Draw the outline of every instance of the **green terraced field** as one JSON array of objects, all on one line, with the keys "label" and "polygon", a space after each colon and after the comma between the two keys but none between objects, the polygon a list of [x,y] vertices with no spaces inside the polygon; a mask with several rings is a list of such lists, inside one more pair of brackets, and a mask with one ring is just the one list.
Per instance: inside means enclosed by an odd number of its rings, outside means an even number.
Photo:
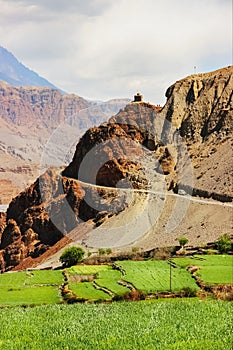
[{"label": "green terraced field", "polygon": [[99,286],[104,287],[108,289],[117,295],[122,295],[130,291],[127,287],[121,286],[123,285],[118,284],[118,281],[122,279],[122,275],[120,271],[111,269],[107,269],[109,270],[103,270],[98,273],[97,278],[95,281]]},{"label": "green terraced field", "polygon": [[198,276],[200,276],[201,280],[206,283],[209,284],[233,284],[233,267],[231,266],[202,266],[198,272],[197,273]]},{"label": "green terraced field", "polygon": [[173,258],[172,261],[181,267],[186,267],[191,265],[200,266],[233,266],[233,256],[229,255],[194,255],[194,257],[189,257]]},{"label": "green terraced field", "polygon": [[[167,261],[149,260],[151,261],[123,261],[117,262],[117,265],[121,266],[124,270],[126,274],[123,277],[124,280],[131,283],[136,289],[149,293],[162,292],[170,290],[170,267]],[[191,276],[189,272],[184,269],[180,268],[175,268],[171,267],[171,291],[179,291],[186,287],[188,287],[194,290],[198,290],[199,289],[195,281]]]},{"label": "green terraced field", "polygon": [[28,305],[52,304],[55,304],[61,302],[61,296],[59,292],[58,288],[50,286],[39,286],[41,287],[31,286],[33,287],[9,288],[0,288],[0,306],[5,306]]},{"label": "green terraced field", "polygon": [[202,301],[194,299],[178,299],[158,301],[126,302],[107,304],[50,305],[31,308],[20,308],[0,309],[1,326],[0,331],[0,350],[58,350],[62,349],[77,350],[186,350],[232,350],[232,303],[228,302],[208,301]]},{"label": "green terraced field", "polygon": [[71,274],[85,275],[92,274],[90,275],[95,274],[103,270],[108,270],[110,266],[106,265],[79,265],[75,266],[71,266],[73,267],[67,269],[68,274],[73,275]]},{"label": "green terraced field", "polygon": [[69,283],[69,288],[77,297],[92,300],[107,300],[111,299],[110,295],[102,291],[95,288],[92,282],[79,282],[77,283]]},{"label": "green terraced field", "polygon": [[41,271],[36,271],[24,272],[6,273],[0,275],[0,306],[28,305],[32,304],[36,305],[43,304],[53,304],[61,302],[61,297],[59,289],[59,285],[63,283],[63,277],[61,271],[53,271],[47,270]]},{"label": "green terraced field", "polygon": [[211,284],[233,284],[233,257],[228,255],[201,255],[199,256],[197,255],[192,258],[175,258],[171,260],[176,264],[181,267],[185,268],[189,266],[198,266],[201,268],[195,273],[201,278],[204,283]]},{"label": "green terraced field", "polygon": [[[98,286],[112,292],[112,297],[117,296],[122,296],[130,290],[117,282],[123,280],[132,284],[134,288],[149,294],[160,292],[166,292],[170,291],[170,271],[171,273],[171,291],[178,292],[188,287],[195,291],[199,290],[199,288],[189,272],[185,268],[190,265],[201,266],[197,273],[206,284],[224,284],[233,283],[232,256],[224,255],[205,255],[192,258],[175,258],[171,260],[179,267],[170,269],[170,266],[167,261],[150,260],[146,261],[118,261],[116,264],[124,270],[126,274],[122,274],[119,270],[112,269],[111,265],[86,265],[82,264],[66,269],[68,277],[68,286],[77,297],[93,300],[106,300],[111,298],[109,294],[102,290],[97,290],[94,286],[94,282]],[[59,288],[64,282],[63,276],[61,270],[33,270],[33,271],[10,273],[5,273],[0,275],[0,306],[59,303],[61,299]],[[84,282],[80,282],[80,278],[84,278]]]},{"label": "green terraced field", "polygon": [[64,276],[63,278],[62,271],[60,270],[33,270],[28,273],[28,277],[25,283],[28,285],[35,285],[39,284],[48,285],[61,285],[63,282]]},{"label": "green terraced field", "polygon": [[9,272],[9,273],[0,274],[0,291],[2,287],[13,288],[21,287],[23,286],[27,278],[27,276],[26,272],[12,272],[14,273]]}]

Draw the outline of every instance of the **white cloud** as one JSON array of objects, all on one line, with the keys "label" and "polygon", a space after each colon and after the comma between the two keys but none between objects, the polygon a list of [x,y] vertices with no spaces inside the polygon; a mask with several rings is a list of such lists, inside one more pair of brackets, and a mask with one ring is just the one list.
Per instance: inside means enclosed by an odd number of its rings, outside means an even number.
[{"label": "white cloud", "polygon": [[91,98],[102,99],[121,96],[131,97],[136,90],[142,91],[146,99],[155,103],[164,101],[164,94],[167,87],[176,80],[192,73],[195,65],[199,71],[216,69],[231,64],[231,0],[180,0],[172,1],[146,0],[142,1],[136,0],[77,0],[73,1],[59,0],[50,1],[44,0],[35,1],[29,0],[16,1],[12,0],[0,0],[1,11],[0,16],[0,35],[3,39],[2,45],[6,47],[16,55],[25,64],[63,89],[72,92]]}]

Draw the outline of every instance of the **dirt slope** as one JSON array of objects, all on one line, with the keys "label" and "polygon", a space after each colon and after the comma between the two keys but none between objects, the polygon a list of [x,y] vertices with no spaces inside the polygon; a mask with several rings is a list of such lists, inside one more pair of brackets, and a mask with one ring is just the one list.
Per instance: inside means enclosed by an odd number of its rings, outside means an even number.
[{"label": "dirt slope", "polygon": [[[56,244],[63,249],[59,242],[66,235],[74,243],[95,249],[99,247],[111,247],[115,249],[126,249],[134,244],[146,249],[167,245],[175,245],[181,235],[187,236],[192,244],[202,244],[215,240],[223,233],[232,233],[232,181],[230,160],[232,137],[232,87],[233,67],[228,67],[211,73],[190,76],[175,83],[167,92],[167,102],[162,111],[151,105],[143,102],[129,104],[108,122],[88,130],[79,141],[72,161],[60,176],[58,171],[49,170],[29,188],[11,202],[7,215],[7,224],[2,236],[0,250],[1,269],[9,269],[22,263],[24,259],[41,257],[40,263],[45,263],[49,256],[50,247]],[[56,259],[60,252],[56,251]]]}]

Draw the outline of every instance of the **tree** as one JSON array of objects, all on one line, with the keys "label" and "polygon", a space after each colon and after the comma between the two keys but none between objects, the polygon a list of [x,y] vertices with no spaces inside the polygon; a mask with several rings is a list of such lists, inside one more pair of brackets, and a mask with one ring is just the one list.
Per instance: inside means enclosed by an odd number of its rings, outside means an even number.
[{"label": "tree", "polygon": [[216,243],[216,246],[217,248],[220,253],[226,253],[231,250],[231,241],[230,237],[226,234],[225,234],[223,235],[222,235]]},{"label": "tree", "polygon": [[76,264],[79,262],[83,261],[84,251],[82,248],[78,247],[69,247],[71,248],[67,248],[62,254],[60,258],[60,260],[64,265],[68,267]]},{"label": "tree", "polygon": [[188,242],[188,239],[185,237],[181,237],[180,236],[179,241],[180,246],[184,247],[184,244],[185,246]]},{"label": "tree", "polygon": [[99,248],[98,251],[99,255],[104,255],[106,252],[104,248]]}]

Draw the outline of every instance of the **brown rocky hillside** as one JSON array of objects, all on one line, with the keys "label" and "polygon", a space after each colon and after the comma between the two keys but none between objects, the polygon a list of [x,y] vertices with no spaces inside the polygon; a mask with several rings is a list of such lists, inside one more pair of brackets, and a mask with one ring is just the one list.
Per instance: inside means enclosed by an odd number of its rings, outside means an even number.
[{"label": "brown rocky hillside", "polygon": [[195,181],[195,187],[206,191],[219,193],[233,195],[232,178],[232,146],[233,124],[233,67],[231,66],[209,73],[192,75],[175,83],[166,91],[167,102],[162,111],[165,116],[180,132],[180,134],[187,144],[188,150],[191,156],[194,169]]},{"label": "brown rocky hillside", "polygon": [[[144,102],[130,103],[106,123],[88,130],[78,142],[72,162],[60,175],[58,171],[49,170],[32,185],[12,201],[7,212],[7,224],[2,234],[0,249],[1,270],[9,269],[21,263],[27,258],[34,259],[46,252],[47,259],[49,247],[57,245],[64,235],[79,244],[87,245],[91,247],[117,247],[117,243],[125,249],[133,243],[145,249],[166,245],[176,245],[178,236],[186,235],[191,244],[203,244],[217,239],[223,231],[231,234],[232,200],[231,154],[232,132],[232,90],[233,68],[227,67],[214,72],[191,76],[177,82],[166,91],[167,102],[161,112],[154,106]],[[192,194],[196,197],[187,198],[184,193]],[[174,195],[183,191],[182,195]],[[84,224],[90,225],[88,230]]]},{"label": "brown rocky hillside", "polygon": [[96,103],[87,101],[81,97],[74,95],[63,95],[58,90],[44,87],[14,87],[4,82],[0,81],[0,155],[1,159],[0,172],[0,203],[5,204],[9,203],[10,199],[24,189],[38,177],[39,169],[43,163],[50,165],[64,164],[68,163],[73,152],[73,143],[76,144],[83,133],[91,126],[100,124],[114,114],[127,103],[127,100],[114,100],[98,105]]},{"label": "brown rocky hillside", "polygon": [[[108,122],[97,128],[90,129],[81,139],[77,146],[73,160],[65,170],[64,175],[85,181],[109,186],[114,185],[122,178],[132,179],[136,187],[137,178],[143,171],[139,163],[135,164],[134,160],[136,153],[143,154],[145,149],[151,152],[143,156],[150,158],[150,165],[146,168],[154,169],[165,174],[168,188],[182,187],[193,187],[198,194],[211,197],[219,194],[223,196],[233,196],[231,172],[232,163],[228,160],[232,159],[233,109],[233,67],[227,67],[214,72],[191,76],[177,82],[166,91],[167,101],[161,112],[157,111],[156,107],[146,103],[131,103]],[[78,174],[82,163],[95,145],[99,145],[91,154],[90,160],[86,160],[86,168]],[[186,166],[189,160],[192,166]],[[102,164],[108,158],[109,162]],[[131,139],[135,142],[126,142]]]}]

